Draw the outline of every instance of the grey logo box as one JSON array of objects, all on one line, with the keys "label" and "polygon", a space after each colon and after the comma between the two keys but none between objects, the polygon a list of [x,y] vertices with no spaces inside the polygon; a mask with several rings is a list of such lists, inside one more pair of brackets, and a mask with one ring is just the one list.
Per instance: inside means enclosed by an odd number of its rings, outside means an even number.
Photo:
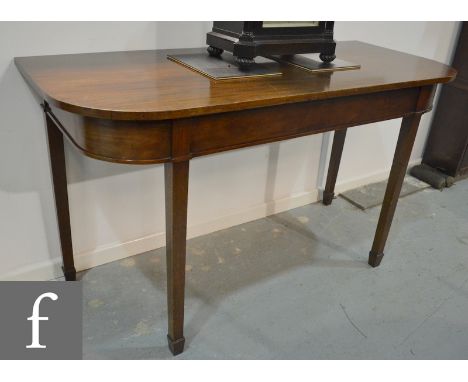
[{"label": "grey logo box", "polygon": [[[5,282],[0,282],[0,359],[82,359],[82,282],[62,282],[58,281],[36,282]],[[38,345],[45,346],[45,348],[26,348],[31,345]],[[33,326],[36,325],[36,344],[33,340],[34,334]],[[34,319],[33,308],[36,302],[37,313]]]}]

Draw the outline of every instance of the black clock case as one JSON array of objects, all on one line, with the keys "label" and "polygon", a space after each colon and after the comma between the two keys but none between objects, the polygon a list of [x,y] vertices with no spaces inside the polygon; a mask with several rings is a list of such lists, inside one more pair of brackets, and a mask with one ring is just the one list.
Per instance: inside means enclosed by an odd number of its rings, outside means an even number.
[{"label": "black clock case", "polygon": [[305,53],[320,53],[320,58],[325,62],[334,61],[336,44],[333,38],[334,21],[320,21],[318,27],[285,27],[265,28],[262,21],[215,21],[211,32],[207,33],[208,52],[213,56],[219,56],[225,50],[233,53],[238,63],[247,65],[251,64],[256,56],[285,55],[291,55]]}]

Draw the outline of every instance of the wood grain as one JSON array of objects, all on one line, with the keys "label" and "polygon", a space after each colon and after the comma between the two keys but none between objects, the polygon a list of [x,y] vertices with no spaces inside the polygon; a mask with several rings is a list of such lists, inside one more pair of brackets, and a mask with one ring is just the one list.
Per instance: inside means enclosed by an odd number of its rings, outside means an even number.
[{"label": "wood grain", "polygon": [[194,157],[232,149],[298,137],[372,122],[401,117],[414,112],[419,93],[419,88],[404,89],[371,94],[342,97],[337,100],[324,100],[283,105],[236,112],[231,112],[181,120],[177,120],[173,123],[192,126],[191,133],[191,152]]},{"label": "wood grain", "polygon": [[161,163],[169,161],[171,157],[171,133],[172,125],[171,121],[132,121],[112,120],[86,117],[61,110],[57,108],[52,108],[51,113],[58,127],[71,143],[86,155],[96,159],[112,162],[130,164],[142,164]]},{"label": "wood grain", "polygon": [[343,72],[335,72],[330,78],[322,77],[294,67],[286,66],[283,75],[277,77],[215,82],[167,59],[166,55],[205,51],[205,48],[187,50],[135,51],[28,57],[15,58],[16,65],[26,80],[50,105],[79,115],[116,120],[157,120],[181,118],[284,104],[339,97],[448,82],[454,77],[456,72],[449,67],[438,62],[367,44],[353,41],[337,43],[337,58],[361,64],[361,69]]},{"label": "wood grain", "polygon": [[68,207],[63,136],[86,155],[111,162],[143,164],[165,162],[167,264],[169,347],[174,354],[182,353],[185,341],[183,330],[189,162],[192,157],[338,129],[327,189],[331,194],[338,170],[346,128],[371,122],[404,117],[369,262],[373,266],[380,265],[421,114],[431,109],[436,84],[453,80],[456,72],[445,65],[426,59],[358,42],[346,42],[337,44],[337,57],[361,64],[361,70],[316,74],[293,67],[284,67],[283,76],[243,80],[215,82],[165,58],[168,53],[200,52],[196,50],[118,52],[19,58],[15,59],[17,67],[31,86],[44,99],[53,181],[66,279],[75,279]]}]

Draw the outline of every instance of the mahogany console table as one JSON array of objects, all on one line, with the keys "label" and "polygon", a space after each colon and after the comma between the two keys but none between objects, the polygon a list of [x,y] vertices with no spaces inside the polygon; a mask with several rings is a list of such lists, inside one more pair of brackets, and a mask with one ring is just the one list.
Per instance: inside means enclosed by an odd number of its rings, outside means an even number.
[{"label": "mahogany console table", "polygon": [[105,161],[136,164],[164,163],[165,169],[167,256],[168,339],[172,354],[182,353],[185,340],[183,335],[188,177],[190,158],[223,151],[335,130],[330,163],[323,201],[326,205],[331,203],[347,128],[378,121],[403,117],[387,188],[368,263],[375,268],[380,264],[421,115],[431,109],[436,84],[450,82],[457,73],[452,68],[434,61],[358,42],[340,42],[337,46],[337,57],[360,64],[362,69],[321,74],[314,74],[292,66],[284,67],[282,76],[240,80],[214,81],[167,59],[167,53],[201,52],[205,49],[166,51],[134,51],[16,58],[15,63],[22,75],[43,101],[58,222],[63,260],[63,269],[66,280],[76,280],[72,248],[63,137],[88,156]]}]

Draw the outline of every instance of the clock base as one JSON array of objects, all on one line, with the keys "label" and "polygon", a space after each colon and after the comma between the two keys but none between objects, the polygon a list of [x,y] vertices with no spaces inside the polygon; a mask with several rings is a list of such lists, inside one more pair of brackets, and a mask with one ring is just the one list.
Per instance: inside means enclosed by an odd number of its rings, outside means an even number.
[{"label": "clock base", "polygon": [[208,46],[207,50],[210,56],[215,57],[220,57],[224,50],[213,46]]},{"label": "clock base", "polygon": [[215,21],[211,32],[207,33],[206,42],[208,46],[208,51],[211,56],[219,56],[224,51],[231,52],[235,58],[236,65],[243,70],[253,67],[255,57],[261,56],[265,57],[277,55],[292,55],[312,53],[320,53],[321,62],[330,63],[335,59],[335,53],[336,43],[333,39],[333,30],[334,22],[329,21],[311,22],[303,26],[294,23],[290,25],[286,22],[278,22],[278,26],[272,27],[270,23],[258,21]]},{"label": "clock base", "polygon": [[319,57],[321,61],[323,61],[325,63],[329,63],[335,60],[336,56],[335,54],[328,54],[320,53]]},{"label": "clock base", "polygon": [[254,63],[255,65],[255,60],[252,58],[248,58],[234,56],[234,60],[238,67],[242,70],[246,70],[250,68]]}]

